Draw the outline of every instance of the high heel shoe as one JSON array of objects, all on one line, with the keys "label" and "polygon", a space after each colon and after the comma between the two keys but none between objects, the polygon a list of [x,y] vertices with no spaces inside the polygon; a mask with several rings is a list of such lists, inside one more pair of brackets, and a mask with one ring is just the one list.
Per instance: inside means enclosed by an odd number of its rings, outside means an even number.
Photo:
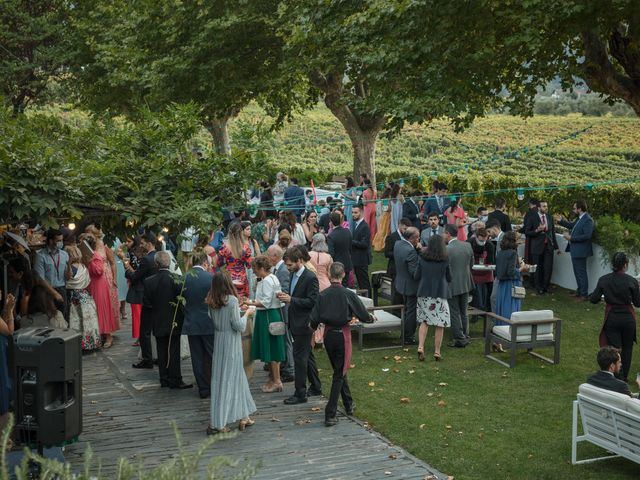
[{"label": "high heel shoe", "polygon": [[423,351],[418,350],[418,357],[419,361],[423,361],[425,360],[425,356]]},{"label": "high heel shoe", "polygon": [[265,393],[269,393],[282,392],[283,390],[283,386],[282,382],[278,383],[275,383],[270,385],[266,384],[261,387],[262,392]]},{"label": "high heel shoe", "polygon": [[246,428],[247,427],[253,426],[255,423],[256,422],[248,417],[247,419],[244,419],[240,421],[239,425],[239,429],[240,431],[244,431]]},{"label": "high heel shoe", "polygon": [[492,344],[492,351],[495,352],[501,353],[505,353],[505,351],[501,343],[496,343]]},{"label": "high heel shoe", "polygon": [[435,354],[433,355],[436,362],[440,361],[442,359],[441,354],[437,353],[433,353]]}]

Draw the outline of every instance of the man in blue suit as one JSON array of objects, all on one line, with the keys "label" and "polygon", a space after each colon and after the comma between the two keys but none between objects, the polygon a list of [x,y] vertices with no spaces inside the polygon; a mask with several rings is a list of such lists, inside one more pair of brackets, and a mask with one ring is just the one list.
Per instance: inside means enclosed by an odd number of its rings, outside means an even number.
[{"label": "man in blue suit", "polygon": [[417,190],[413,192],[412,196],[405,200],[403,204],[402,211],[402,217],[407,218],[411,221],[414,227],[421,231],[420,211],[416,201],[421,195]]},{"label": "man in blue suit", "polygon": [[214,330],[213,323],[208,314],[208,307],[205,300],[210,289],[213,275],[204,269],[208,262],[207,254],[202,250],[195,250],[192,257],[192,269],[187,273],[183,295],[185,299],[183,328],[181,333],[188,335],[193,370],[201,398],[206,398],[210,396],[211,365],[214,341]]},{"label": "man in blue suit", "polygon": [[576,297],[579,302],[588,301],[588,287],[587,258],[593,255],[592,244],[592,238],[594,226],[593,220],[587,212],[587,207],[584,200],[577,200],[573,206],[573,212],[579,217],[573,222],[569,222],[561,216],[555,218],[558,223],[571,231],[563,234],[568,243],[565,251],[569,252],[571,256],[572,264],[577,285]]},{"label": "man in blue suit", "polygon": [[434,195],[427,198],[423,209],[422,216],[424,220],[428,220],[428,215],[434,212],[438,213],[440,224],[442,226],[446,224],[446,217],[444,216],[444,212],[450,205],[450,200],[447,196],[447,185],[439,181],[435,187]]},{"label": "man in blue suit", "polygon": [[303,189],[298,186],[298,179],[292,176],[290,180],[291,185],[284,190],[284,199],[287,203],[286,208],[291,209],[295,214],[299,223],[305,210],[305,193]]}]

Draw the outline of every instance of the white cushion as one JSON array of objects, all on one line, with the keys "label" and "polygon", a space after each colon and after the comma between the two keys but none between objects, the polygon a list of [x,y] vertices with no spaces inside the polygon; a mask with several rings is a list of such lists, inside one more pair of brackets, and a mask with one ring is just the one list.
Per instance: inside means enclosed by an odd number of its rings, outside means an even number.
[{"label": "white cushion", "polygon": [[[552,325],[540,325],[537,330],[536,341],[553,341],[554,336],[551,330]],[[532,340],[531,335],[531,327],[521,326],[518,329],[518,334],[516,338],[516,342],[529,342]],[[493,327],[493,333],[498,336],[506,340],[511,340],[511,327],[507,325]]]},{"label": "white cushion", "polygon": [[398,317],[386,311],[380,310],[376,310],[372,312],[376,319],[375,323],[369,324],[365,323],[361,323],[362,327],[366,329],[367,328],[376,327],[374,328],[387,327],[391,329],[395,328],[400,327],[401,323],[401,319]]},{"label": "white cushion", "polygon": [[525,322],[533,320],[549,320],[554,318],[553,310],[534,310],[532,311],[520,311],[512,313],[510,320],[514,322]]},{"label": "white cushion", "polygon": [[585,397],[599,401],[611,407],[615,407],[625,411],[626,408],[626,403],[630,398],[629,396],[621,393],[611,391],[591,385],[592,384],[584,383],[579,386],[579,393]]},{"label": "white cushion", "polygon": [[380,270],[376,271],[370,272],[371,275],[381,274],[386,275],[387,273],[387,271],[385,270]]},{"label": "white cushion", "polygon": [[373,307],[374,305],[374,303],[372,299],[367,297],[359,296],[357,297],[362,301],[363,305],[367,308]]}]

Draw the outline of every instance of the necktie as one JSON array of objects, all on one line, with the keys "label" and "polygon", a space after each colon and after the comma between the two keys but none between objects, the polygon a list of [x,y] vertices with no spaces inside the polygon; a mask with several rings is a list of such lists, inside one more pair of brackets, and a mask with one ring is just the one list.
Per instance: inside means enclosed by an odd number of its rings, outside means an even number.
[{"label": "necktie", "polygon": [[433,236],[437,234],[437,233],[436,229],[432,229],[432,233],[431,236]]},{"label": "necktie", "polygon": [[443,204],[442,202],[442,198],[440,196],[436,196],[437,200],[438,207],[441,213]]}]

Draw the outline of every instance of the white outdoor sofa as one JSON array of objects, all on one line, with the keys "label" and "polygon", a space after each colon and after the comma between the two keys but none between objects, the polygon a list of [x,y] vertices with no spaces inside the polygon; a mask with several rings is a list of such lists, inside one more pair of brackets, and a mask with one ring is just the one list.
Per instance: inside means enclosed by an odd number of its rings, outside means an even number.
[{"label": "white outdoor sofa", "polygon": [[[634,462],[640,464],[640,400],[615,392],[599,388],[587,383],[580,385],[577,398],[573,403],[572,448],[572,464],[581,464],[621,456]],[[577,460],[577,443],[586,441],[608,450],[613,455]],[[578,414],[581,419],[582,434],[578,436]]]}]

